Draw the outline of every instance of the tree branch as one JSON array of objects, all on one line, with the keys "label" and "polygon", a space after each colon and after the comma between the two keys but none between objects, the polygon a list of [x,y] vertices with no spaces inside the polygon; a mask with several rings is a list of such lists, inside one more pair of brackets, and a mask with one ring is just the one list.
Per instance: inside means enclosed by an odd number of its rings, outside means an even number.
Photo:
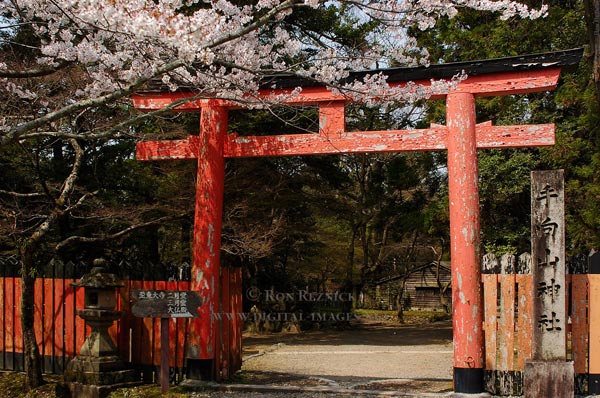
[{"label": "tree branch", "polygon": [[62,186],[60,195],[57,200],[57,204],[62,207],[66,201],[67,197],[73,192],[75,182],[79,176],[79,172],[83,159],[83,150],[75,139],[70,139],[69,141],[75,152],[75,158],[73,166],[71,171],[69,175]]},{"label": "tree branch", "polygon": [[264,15],[237,32],[232,33],[214,41],[206,46],[206,48],[213,48],[243,36],[265,25],[273,19],[278,14],[283,11],[294,7],[295,5],[302,4],[302,0],[288,0],[271,9]]},{"label": "tree branch", "polygon": [[[87,108],[103,105],[132,94],[140,87],[156,77],[181,67],[185,66],[185,62],[181,60],[175,60],[154,71],[151,76],[144,77],[140,78],[123,88],[102,96],[95,98],[82,100],[66,106],[30,121],[16,126],[8,130],[5,134],[0,137],[0,146],[12,143],[26,133],[43,125],[80,111]],[[288,0],[271,9],[261,17],[236,32],[226,35],[207,44],[203,48],[214,48],[243,36],[265,25],[273,19],[277,14],[298,4],[300,4],[300,0]]]},{"label": "tree branch", "polygon": [[69,175],[64,182],[59,196],[55,203],[54,208],[48,217],[37,227],[28,240],[28,244],[37,245],[49,231],[57,220],[63,216],[66,212],[64,205],[69,195],[73,192],[76,181],[79,175],[79,171],[82,164],[84,152],[75,139],[71,139],[70,142],[75,152],[75,157],[72,169]]},{"label": "tree branch", "polygon": [[47,195],[40,193],[22,193],[10,191],[2,190],[0,190],[0,194],[6,195],[18,198],[30,198],[43,197]]},{"label": "tree branch", "polygon": [[171,71],[179,67],[184,66],[184,62],[180,60],[176,60],[158,69],[152,76],[140,78],[125,88],[113,92],[96,98],[83,100],[74,103],[35,119],[17,126],[11,129],[0,138],[0,145],[4,145],[9,144],[20,138],[25,133],[43,125],[80,111],[87,108],[106,104],[131,94],[137,89],[149,81],[155,76]]},{"label": "tree branch", "polygon": [[124,133],[120,130],[150,118],[163,114],[168,113],[177,107],[187,102],[194,101],[202,96],[199,94],[178,100],[172,102],[160,109],[154,111],[141,113],[131,118],[125,120],[104,131],[93,130],[80,133],[70,133],[55,131],[40,131],[21,135],[18,139],[25,139],[43,137],[67,138],[85,140],[90,140],[106,138],[120,138],[133,137],[132,133]]},{"label": "tree branch", "polygon": [[0,78],[13,78],[17,79],[22,78],[26,78],[41,77],[50,75],[66,67],[69,63],[65,62],[61,62],[57,67],[36,69],[22,70],[0,70]]},{"label": "tree branch", "polygon": [[96,243],[103,242],[120,238],[136,230],[150,226],[160,224],[167,221],[186,216],[188,214],[181,214],[176,216],[169,216],[163,217],[150,221],[138,224],[132,225],[118,232],[111,234],[98,237],[72,236],[58,243],[55,247],[57,251],[62,249],[69,245],[76,243]]}]

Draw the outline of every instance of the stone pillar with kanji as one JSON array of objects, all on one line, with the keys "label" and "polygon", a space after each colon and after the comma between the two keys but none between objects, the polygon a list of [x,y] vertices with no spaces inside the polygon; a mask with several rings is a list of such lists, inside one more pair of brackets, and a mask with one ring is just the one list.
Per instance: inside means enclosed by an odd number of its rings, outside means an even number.
[{"label": "stone pillar with kanji", "polygon": [[574,363],[566,361],[567,347],[566,277],[565,227],[564,206],[564,170],[554,170],[552,171],[534,171],[531,175],[531,207],[532,211],[531,224],[532,260],[534,309],[533,338],[533,360],[527,362],[525,370],[525,397],[530,398],[540,397],[571,398],[574,393]]}]

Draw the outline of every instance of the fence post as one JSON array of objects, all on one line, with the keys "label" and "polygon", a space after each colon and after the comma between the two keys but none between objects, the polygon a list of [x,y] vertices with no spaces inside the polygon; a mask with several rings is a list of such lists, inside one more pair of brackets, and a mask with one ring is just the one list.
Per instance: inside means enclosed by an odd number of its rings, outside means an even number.
[{"label": "fence post", "polygon": [[486,391],[498,396],[519,396],[523,394],[523,385],[525,362],[531,359],[532,351],[532,311],[533,297],[532,276],[530,272],[531,256],[528,252],[518,256],[505,254],[499,261],[492,253],[484,255],[482,261],[482,278],[484,289],[484,300],[485,362],[484,383]]},{"label": "fence post", "polygon": [[589,271],[590,255],[580,255],[582,254],[571,257],[568,263],[568,273],[567,277],[570,282],[570,295],[569,299],[571,322],[571,357],[574,363],[575,381],[575,395],[586,395],[588,388],[588,337],[589,332],[588,309],[588,292],[589,288],[588,277]]},{"label": "fence post", "polygon": [[588,384],[589,394],[600,394],[600,253],[595,253],[590,258],[590,268],[588,277],[589,285],[589,300],[588,304],[589,328],[589,375]]},{"label": "fence post", "polygon": [[[518,285],[518,319],[517,323],[518,339],[518,360],[516,369],[523,372],[525,368],[526,361],[531,360],[533,351],[533,346],[532,337],[534,321],[533,316],[533,308],[534,296],[532,295],[533,289],[533,284],[531,272],[531,263],[532,261],[530,253],[523,253],[518,258],[516,281]],[[523,386],[521,384],[521,391]]]}]

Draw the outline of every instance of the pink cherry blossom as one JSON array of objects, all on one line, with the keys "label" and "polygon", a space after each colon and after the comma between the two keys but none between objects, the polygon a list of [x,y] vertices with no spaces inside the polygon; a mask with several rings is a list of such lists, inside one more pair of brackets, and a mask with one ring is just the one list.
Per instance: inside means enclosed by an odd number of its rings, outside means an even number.
[{"label": "pink cherry blossom", "polygon": [[[441,16],[454,17],[461,7],[497,12],[504,18],[518,17],[535,18],[545,15],[546,7],[534,11],[522,4],[507,0],[431,0],[409,1],[387,0],[363,0],[324,2],[317,0],[260,0],[254,4],[238,5],[227,0],[62,0],[0,0],[0,12],[10,16],[0,27],[10,35],[12,23],[30,24],[42,40],[36,67],[55,67],[65,62],[76,62],[85,69],[89,78],[77,92],[76,102],[112,100],[120,95],[125,97],[149,79],[160,80],[174,91],[180,84],[190,87],[195,93],[244,100],[244,106],[258,89],[260,80],[266,74],[291,73],[317,80],[366,103],[384,99],[390,101],[409,101],[430,95],[433,90],[445,90],[451,82],[438,82],[428,88],[410,86],[406,88],[390,90],[382,76],[377,74],[348,85],[340,86],[336,83],[347,76],[349,70],[364,69],[387,65],[391,59],[403,65],[425,65],[429,62],[427,52],[417,47],[416,40],[407,34],[407,26],[430,29]],[[381,30],[370,37],[370,45],[350,51],[323,37],[319,41],[286,31],[280,21],[299,7],[324,7],[344,5],[359,22],[378,20],[381,24]],[[19,88],[19,79],[3,78],[0,82],[0,91],[4,95],[17,95],[31,99],[36,94]],[[43,109],[49,114],[64,108],[66,104],[57,103]],[[191,12],[182,13],[180,7],[195,3],[202,4]],[[18,133],[15,126],[3,126],[3,130]],[[310,46],[313,50],[307,59],[302,53]],[[0,64],[0,71],[8,67]]]}]

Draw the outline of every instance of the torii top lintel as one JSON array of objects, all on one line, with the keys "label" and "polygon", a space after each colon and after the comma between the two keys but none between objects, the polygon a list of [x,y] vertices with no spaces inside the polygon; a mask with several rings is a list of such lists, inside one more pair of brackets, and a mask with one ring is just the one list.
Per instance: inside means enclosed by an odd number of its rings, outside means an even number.
[{"label": "torii top lintel", "polygon": [[[268,135],[262,136],[239,136],[234,133],[225,135],[223,146],[223,157],[281,156],[334,153],[358,153],[417,150],[442,150],[446,148],[446,126],[433,126],[429,129],[356,132],[346,132],[344,110],[347,99],[314,82],[288,76],[275,76],[267,80],[260,94],[266,97],[289,92],[300,85],[303,89],[301,95],[287,102],[293,104],[315,104],[319,106],[319,134]],[[474,96],[498,96],[551,90],[555,88],[562,68],[577,66],[582,55],[582,49],[488,60],[434,65],[427,67],[389,69],[352,73],[349,79],[359,79],[368,73],[384,73],[391,85],[403,85],[410,81],[427,85],[431,79],[446,79],[464,72],[467,76],[451,93],[468,93]],[[497,126],[483,124],[477,126],[477,148],[488,148],[554,145],[554,126],[550,124],[543,125]],[[138,144],[137,159],[144,160],[177,159],[195,158],[199,148],[197,135],[183,140],[144,142]],[[136,93],[133,97],[135,108],[146,111],[157,110],[193,95],[190,91],[181,90],[176,92],[156,91]],[[226,101],[208,98],[189,101],[175,107],[176,111],[197,111],[208,107],[235,108],[239,107]]]},{"label": "torii top lintel", "polygon": [[[454,92],[467,92],[480,96],[497,96],[535,92],[555,89],[561,68],[577,66],[581,58],[583,49],[574,49],[565,51],[465,62],[458,62],[432,65],[427,67],[405,67],[352,72],[347,80],[352,81],[362,79],[365,75],[381,73],[386,76],[391,86],[400,86],[410,82],[427,85],[433,79],[449,79],[464,72],[469,77],[457,86]],[[292,76],[278,75],[265,78],[261,95],[267,97],[291,92],[295,87],[302,87],[302,94],[290,102],[298,104],[312,104],[329,101],[346,100],[342,95],[334,94],[328,89],[314,81]],[[193,93],[183,88],[175,93],[160,89],[133,94],[132,98],[136,108],[142,110],[156,110],[182,99],[192,97]],[[228,102],[211,99],[203,99],[188,102],[177,107],[178,111],[193,111],[205,106],[217,105],[233,108],[239,107]]]}]

